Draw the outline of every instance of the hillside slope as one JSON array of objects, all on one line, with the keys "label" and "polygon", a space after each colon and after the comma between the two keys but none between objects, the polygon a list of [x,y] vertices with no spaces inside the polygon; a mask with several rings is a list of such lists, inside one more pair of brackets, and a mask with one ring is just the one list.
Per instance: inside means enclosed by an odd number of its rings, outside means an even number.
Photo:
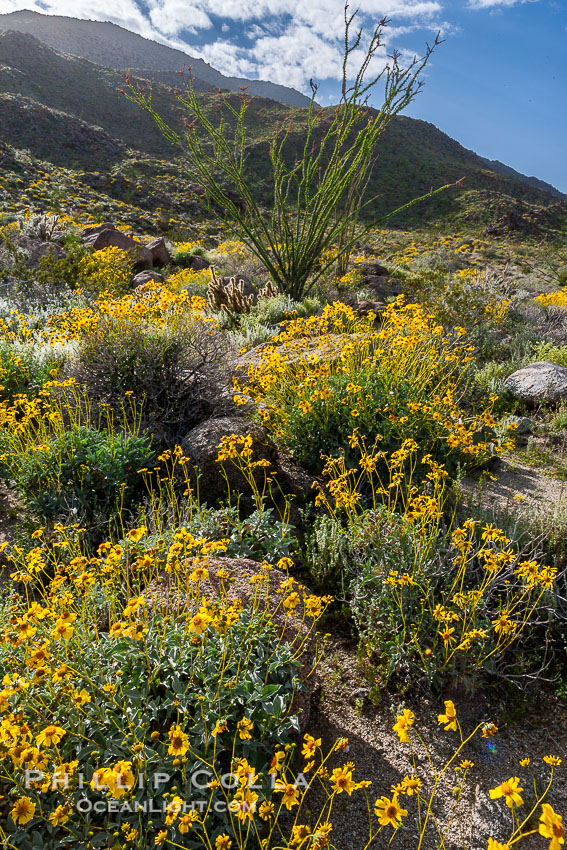
[{"label": "hillside slope", "polygon": [[269,82],[224,76],[207,63],[184,52],[142,37],[113,23],[84,20],[61,16],[45,15],[32,11],[25,10],[0,15],[0,29],[13,30],[30,34],[52,48],[110,68],[119,69],[145,69],[177,72],[187,65],[191,65],[193,74],[199,81],[199,88],[236,90],[242,86],[247,86],[250,94],[268,98],[293,106],[308,106],[309,99],[293,89]]},{"label": "hillside slope", "polygon": [[[142,149],[156,155],[171,153],[171,148],[164,140],[154,121],[134,104],[129,102],[117,91],[124,83],[124,74],[116,70],[103,68],[86,60],[61,54],[29,35],[18,32],[0,32],[0,92],[30,99],[43,106],[64,112],[80,120],[101,128],[128,146]],[[28,136],[28,131],[14,114],[7,116],[4,105],[0,107],[0,132],[3,139],[18,146],[17,138],[21,130]],[[177,103],[168,90],[155,89],[155,104],[168,122],[178,120]],[[49,159],[51,147],[48,140],[37,137],[36,143],[19,146],[31,147],[37,155]],[[61,164],[61,155],[56,145],[51,152]]]},{"label": "hillside slope", "polygon": [[[29,34],[13,31],[0,32],[0,140],[18,149],[25,149],[39,159],[63,168],[105,173],[120,171],[123,161],[139,161],[136,151],[153,159],[156,174],[165,167],[174,174],[179,151],[166,141],[151,116],[119,92],[124,84],[124,73],[52,49]],[[532,178],[525,178],[504,166],[491,168],[489,163],[427,122],[400,116],[393,120],[379,141],[378,160],[369,185],[369,197],[374,199],[367,213],[374,219],[435,188],[465,178],[461,186],[426,200],[395,219],[395,223],[414,226],[426,221],[452,220],[516,229],[533,235],[561,230],[567,211],[567,205],[552,188]],[[259,199],[271,204],[271,165],[267,146],[276,126],[291,116],[294,127],[287,140],[290,158],[302,155],[307,114],[306,109],[290,107],[267,98],[253,98],[246,117],[249,148],[247,165]],[[152,105],[166,122],[182,133],[183,112],[172,86],[163,83],[179,81],[177,73],[147,70],[158,79],[152,82]],[[217,92],[201,91],[205,110],[216,120],[223,97]],[[333,107],[323,110],[322,127],[332,119]],[[238,93],[229,95],[234,106],[238,106]],[[145,163],[144,181],[153,169]],[[147,85],[132,75],[133,84]],[[546,209],[545,214],[524,207]],[[231,115],[225,114],[230,127]]]}]

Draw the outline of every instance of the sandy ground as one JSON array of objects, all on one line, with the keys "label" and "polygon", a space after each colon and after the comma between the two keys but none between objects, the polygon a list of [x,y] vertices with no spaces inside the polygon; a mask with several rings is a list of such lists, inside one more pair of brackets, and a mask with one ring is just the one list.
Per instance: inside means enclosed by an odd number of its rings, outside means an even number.
[{"label": "sandy ground", "polygon": [[554,510],[567,509],[567,481],[561,480],[510,458],[501,458],[495,470],[491,471],[490,477],[480,474],[465,477],[460,483],[464,495],[480,501],[487,508],[495,507],[499,509],[513,508],[519,511],[550,508]]},{"label": "sandy ground", "polygon": [[[448,849],[486,850],[489,836],[504,842],[510,835],[510,811],[502,800],[491,800],[487,791],[511,777],[520,776],[525,801],[520,810],[527,816],[533,799],[533,779],[529,769],[519,766],[519,760],[529,755],[539,786],[545,787],[550,768],[541,760],[544,755],[557,755],[565,760],[564,766],[556,768],[555,781],[547,799],[561,815],[567,816],[567,784],[563,778],[567,767],[567,703],[544,693],[535,685],[526,696],[516,696],[505,704],[486,691],[470,695],[454,692],[438,695],[413,693],[406,696],[402,704],[416,714],[415,726],[430,748],[431,757],[437,769],[450,758],[458,741],[457,733],[444,730],[437,722],[437,715],[444,710],[444,699],[453,699],[465,735],[481,721],[493,721],[499,728],[494,738],[484,739],[479,735],[463,751],[461,756],[474,762],[474,767],[469,771],[461,798],[461,820],[454,819],[446,844],[440,845],[434,827],[426,833],[422,848],[428,850],[442,846]],[[400,743],[392,727],[403,700],[382,690],[380,704],[374,706],[367,697],[369,687],[358,664],[355,643],[349,639],[334,639],[317,672],[317,681],[308,728],[311,734],[322,739],[327,748],[338,737],[349,738],[349,752],[333,755],[330,769],[347,761],[356,763],[354,778],[372,780],[367,796],[373,809],[376,798],[391,795],[391,786],[416,771],[423,782],[423,790],[432,788],[431,769],[422,749],[417,748],[413,766],[411,745]],[[332,819],[334,846],[340,850],[364,850],[368,839],[368,811],[364,791],[358,790],[350,798],[344,793],[338,796]],[[416,826],[417,798],[404,796],[402,806],[410,811],[404,829],[399,830],[390,846],[392,830],[386,827],[371,846],[380,849],[388,847],[416,850],[419,844]],[[449,821],[455,802],[454,790],[458,776],[451,766],[437,794],[433,810],[442,826]],[[513,846],[524,848],[547,848],[549,842],[537,834]],[[315,813],[323,797],[316,793],[310,808]],[[537,828],[540,810],[532,823]]]}]

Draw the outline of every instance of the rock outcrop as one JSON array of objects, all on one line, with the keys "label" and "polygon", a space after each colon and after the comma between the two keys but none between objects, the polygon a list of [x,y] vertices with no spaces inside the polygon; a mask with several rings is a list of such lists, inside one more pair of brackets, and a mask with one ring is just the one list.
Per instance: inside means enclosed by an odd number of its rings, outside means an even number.
[{"label": "rock outcrop", "polygon": [[164,276],[159,273],[155,271],[150,270],[146,270],[138,273],[134,277],[131,284],[135,287],[145,284],[152,280],[161,283],[164,281]]},{"label": "rock outcrop", "polygon": [[371,277],[388,276],[390,273],[388,269],[379,263],[375,262],[368,262],[360,265],[359,269],[361,273],[364,277]]},{"label": "rock outcrop", "polygon": [[233,462],[227,459],[222,466],[217,460],[219,445],[223,437],[233,435],[252,438],[252,461],[266,461],[268,466],[256,468],[255,479],[261,488],[266,472],[277,481],[277,485],[285,494],[304,498],[315,497],[315,491],[311,488],[314,481],[289,455],[281,453],[267,435],[265,428],[242,417],[229,416],[220,418],[206,420],[191,430],[181,442],[181,447],[186,457],[190,459],[191,464],[199,469],[199,495],[201,500],[210,504],[219,498],[226,497],[227,489],[227,481],[232,491],[250,494],[250,487],[246,479]]},{"label": "rock outcrop", "polygon": [[210,262],[205,258],[199,255],[195,254],[187,259],[186,263],[186,267],[194,271],[199,271],[204,270],[210,267]]},{"label": "rock outcrop", "polygon": [[90,227],[83,230],[81,235],[84,244],[91,247],[95,251],[110,247],[117,247],[128,252],[135,267],[141,269],[148,269],[152,267],[153,263],[152,251],[141,243],[124,233],[116,229],[110,221],[95,227]]},{"label": "rock outcrop", "polygon": [[505,388],[518,399],[532,404],[545,403],[555,403],[567,397],[567,368],[561,366],[550,361],[539,361],[530,364],[512,373],[504,382]]},{"label": "rock outcrop", "polygon": [[25,255],[27,265],[33,268],[37,268],[41,259],[51,255],[54,260],[60,260],[66,258],[66,252],[56,242],[50,241],[44,241],[33,239],[24,235],[19,235],[17,239],[18,247]]},{"label": "rock outcrop", "polygon": [[154,266],[167,266],[171,264],[172,259],[163,237],[158,237],[147,243],[145,247],[151,252],[152,258],[152,262]]}]

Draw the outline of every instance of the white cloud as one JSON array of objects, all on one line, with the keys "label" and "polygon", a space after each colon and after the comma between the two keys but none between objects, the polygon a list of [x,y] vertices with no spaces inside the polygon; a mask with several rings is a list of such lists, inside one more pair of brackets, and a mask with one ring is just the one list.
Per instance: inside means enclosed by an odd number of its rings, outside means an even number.
[{"label": "white cloud", "polygon": [[206,45],[199,50],[191,49],[192,54],[203,59],[216,69],[229,76],[257,78],[257,65],[249,59],[247,51],[237,47],[231,42],[220,39],[210,44]]},{"label": "white cloud", "polygon": [[337,73],[340,69],[342,54],[337,44],[331,43],[306,26],[295,26],[279,37],[266,36],[258,39],[250,52],[260,70],[260,78],[284,85],[291,85],[295,88],[304,89],[307,81],[311,78],[337,77]]},{"label": "white cloud", "polygon": [[212,25],[210,18],[204,10],[193,3],[188,3],[183,0],[159,0],[150,11],[149,16],[152,26],[162,33],[168,36],[177,36],[182,29],[196,34],[201,29],[209,29]]},{"label": "white cloud", "polygon": [[[309,79],[341,79],[344,30],[344,0],[144,0],[143,8],[136,0],[117,0],[111,5],[105,0],[1,0],[2,12],[28,8],[45,13],[114,22],[143,36],[185,51],[191,56],[202,58],[226,75],[258,78],[309,92]],[[357,23],[365,28],[367,38],[378,21],[386,16],[395,24],[385,30],[385,46],[377,52],[369,73],[378,74],[387,62],[387,48],[404,48],[409,34],[421,29],[450,29],[450,23],[439,24],[446,0],[358,0],[355,7],[360,11]],[[183,38],[188,31],[199,47],[185,43]],[[469,3],[493,3],[497,0],[468,0]],[[240,41],[228,35],[231,31],[239,31]],[[248,43],[242,48],[242,34]],[[498,0],[507,4],[516,0]]]},{"label": "white cloud", "polygon": [[106,0],[45,0],[38,2],[31,0],[1,0],[0,12],[6,13],[25,9],[46,14],[66,16],[86,20],[109,21],[148,38],[155,38],[156,34],[155,30],[146,16],[142,13],[134,0],[120,0],[111,7]]}]

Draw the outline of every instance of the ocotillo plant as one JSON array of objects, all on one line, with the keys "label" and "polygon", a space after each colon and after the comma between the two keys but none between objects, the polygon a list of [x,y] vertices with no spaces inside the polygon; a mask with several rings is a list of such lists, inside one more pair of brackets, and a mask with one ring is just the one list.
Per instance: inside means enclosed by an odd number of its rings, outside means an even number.
[{"label": "ocotillo plant", "polygon": [[[218,123],[214,123],[189,79],[184,93],[178,94],[180,102],[190,113],[190,119],[184,119],[186,132],[182,135],[165,123],[152,107],[150,90],[130,85],[128,97],[138,103],[152,115],[167,138],[184,149],[192,175],[202,186],[216,214],[235,230],[238,236],[261,262],[280,291],[298,300],[311,291],[316,282],[340,257],[349,253],[357,237],[356,224],[362,207],[371,203],[364,196],[376,156],[376,143],[387,124],[411,102],[422,85],[420,75],[440,39],[403,69],[395,52],[378,76],[367,79],[370,66],[383,42],[382,38],[387,22],[384,18],[374,29],[360,67],[353,73],[349,65],[363,43],[362,29],[352,38],[353,23],[357,13],[349,14],[348,2],[344,8],[345,32],[340,103],[333,109],[320,109],[316,102],[317,86],[311,81],[312,96],[306,114],[304,137],[299,155],[293,160],[288,145],[293,127],[291,118],[275,129],[270,144],[273,201],[269,209],[261,205],[254,192],[247,157],[246,115],[251,101],[242,93],[235,107],[228,96],[221,94]],[[369,108],[370,93],[380,82],[384,88],[383,104],[378,110]]]}]

